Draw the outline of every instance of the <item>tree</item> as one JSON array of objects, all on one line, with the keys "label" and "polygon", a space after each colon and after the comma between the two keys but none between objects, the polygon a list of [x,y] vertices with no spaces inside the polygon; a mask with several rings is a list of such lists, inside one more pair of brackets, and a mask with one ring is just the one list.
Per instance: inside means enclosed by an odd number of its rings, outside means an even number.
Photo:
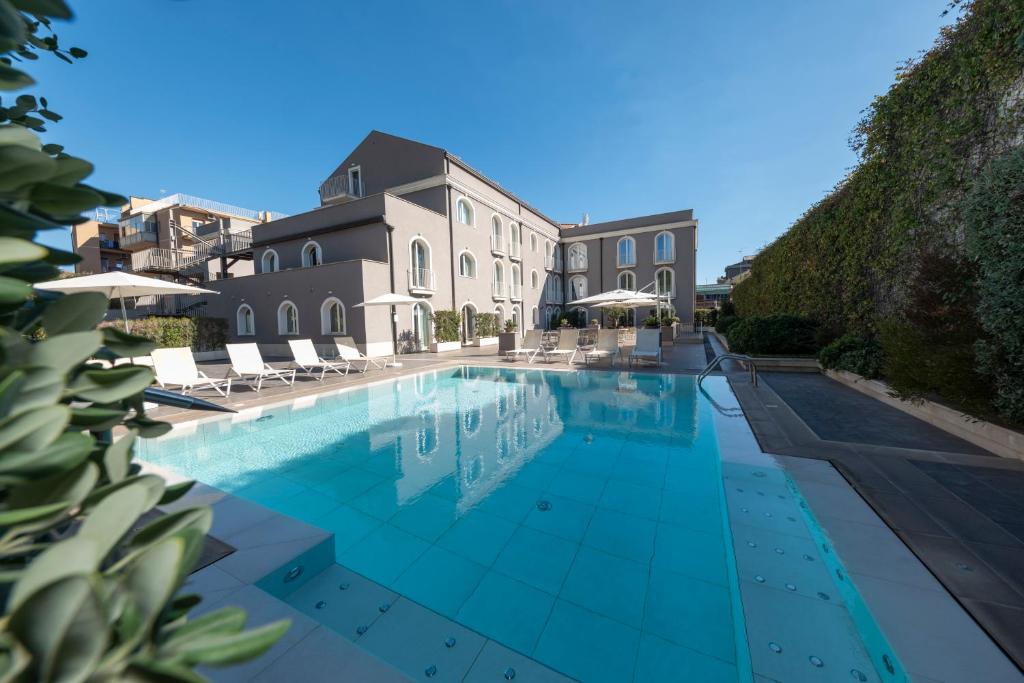
[{"label": "tree", "polygon": [[[77,681],[119,678],[150,681],[197,681],[196,664],[224,665],[259,656],[287,630],[287,621],[244,632],[245,614],[238,608],[225,608],[195,619],[187,617],[200,598],[177,594],[195,562],[213,517],[209,507],[196,507],[161,516],[133,534],[142,515],[185,494],[192,483],[168,486],[161,477],[143,473],[132,460],[135,438],[162,434],[170,427],[146,417],[141,393],[154,379],[148,368],[130,366],[102,369],[85,362],[92,357],[111,359],[149,353],[154,344],[112,328],[96,329],[108,306],[103,295],[88,293],[65,296],[33,292],[32,284],[58,276],[58,266],[77,262],[75,255],[36,243],[37,231],[57,229],[86,220],[80,214],[98,206],[120,206],[125,198],[84,184],[94,166],[37,137],[47,123],[61,120],[45,98],[20,93],[11,105],[0,107],[0,586],[4,610],[0,622],[0,679],[7,681]],[[34,61],[44,52],[68,62],[87,56],[81,48],[62,48],[51,23],[72,16],[64,0],[0,0],[0,90],[12,92],[34,85],[34,80],[14,63]]]}]

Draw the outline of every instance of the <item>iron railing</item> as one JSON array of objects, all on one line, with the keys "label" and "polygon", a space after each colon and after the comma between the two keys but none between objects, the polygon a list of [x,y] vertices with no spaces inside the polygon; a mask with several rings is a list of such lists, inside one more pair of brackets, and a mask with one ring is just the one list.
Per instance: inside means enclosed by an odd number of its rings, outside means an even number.
[{"label": "iron railing", "polygon": [[436,291],[436,279],[434,271],[428,269],[418,268],[414,268],[407,271],[410,290],[427,291],[431,292]]},{"label": "iron railing", "polygon": [[360,198],[364,196],[364,187],[360,178],[353,184],[348,174],[329,177],[319,186],[319,193],[321,202],[326,203],[333,200],[348,198]]}]

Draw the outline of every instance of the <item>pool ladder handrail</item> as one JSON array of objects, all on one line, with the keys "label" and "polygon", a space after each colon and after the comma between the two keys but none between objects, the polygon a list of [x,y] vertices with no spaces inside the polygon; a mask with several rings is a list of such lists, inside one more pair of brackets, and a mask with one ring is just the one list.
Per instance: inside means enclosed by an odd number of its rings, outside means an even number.
[{"label": "pool ladder handrail", "polygon": [[701,372],[698,376],[697,385],[700,387],[702,380],[724,360],[734,360],[746,363],[749,369],[752,386],[756,388],[758,385],[758,380],[755,359],[749,355],[732,353],[724,353],[716,356]]}]

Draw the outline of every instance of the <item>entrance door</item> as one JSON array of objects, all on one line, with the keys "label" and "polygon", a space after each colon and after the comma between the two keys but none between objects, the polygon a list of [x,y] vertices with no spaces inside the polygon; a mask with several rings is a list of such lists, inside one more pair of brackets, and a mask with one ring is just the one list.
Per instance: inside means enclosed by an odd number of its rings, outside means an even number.
[{"label": "entrance door", "polygon": [[463,343],[469,343],[476,337],[475,324],[475,309],[469,305],[465,305],[462,309],[462,329]]},{"label": "entrance door", "polygon": [[419,351],[425,351],[429,345],[431,337],[431,328],[430,311],[426,304],[421,302],[414,305],[413,310],[413,327],[416,349]]}]

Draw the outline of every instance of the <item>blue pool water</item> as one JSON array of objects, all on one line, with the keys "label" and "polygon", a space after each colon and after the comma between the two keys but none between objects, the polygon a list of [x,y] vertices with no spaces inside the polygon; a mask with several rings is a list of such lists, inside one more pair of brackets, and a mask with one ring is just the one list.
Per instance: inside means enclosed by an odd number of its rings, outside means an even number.
[{"label": "blue pool water", "polygon": [[333,532],[338,564],[570,676],[589,681],[671,680],[682,660],[692,681],[751,681],[749,654],[711,404],[695,391],[693,377],[593,372],[584,373],[461,368],[413,376],[318,398],[314,403],[267,410],[259,417],[203,423],[193,434],[146,442],[143,458]]}]

